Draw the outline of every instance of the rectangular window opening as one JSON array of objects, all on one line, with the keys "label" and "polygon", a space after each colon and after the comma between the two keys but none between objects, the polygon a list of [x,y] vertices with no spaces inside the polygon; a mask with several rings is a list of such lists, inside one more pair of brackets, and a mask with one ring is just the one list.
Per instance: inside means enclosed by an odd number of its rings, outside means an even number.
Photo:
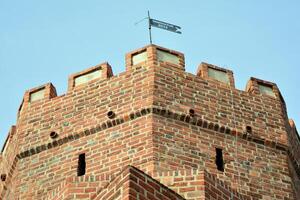
[{"label": "rectangular window opening", "polygon": [[81,154],[80,154],[78,158],[78,163],[77,174],[78,176],[82,176],[85,175],[86,171],[86,164],[85,157],[85,153]]},{"label": "rectangular window opening", "polygon": [[224,172],[224,165],[223,154],[222,149],[218,148],[216,148],[216,158],[215,162],[218,170]]}]

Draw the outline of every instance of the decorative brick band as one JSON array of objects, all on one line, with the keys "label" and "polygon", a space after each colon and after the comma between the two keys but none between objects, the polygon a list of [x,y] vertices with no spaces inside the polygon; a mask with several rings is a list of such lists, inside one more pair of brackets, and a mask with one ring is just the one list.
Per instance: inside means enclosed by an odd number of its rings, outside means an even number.
[{"label": "decorative brick band", "polygon": [[21,159],[37,154],[46,150],[54,148],[62,145],[69,142],[77,140],[82,137],[94,134],[107,129],[124,123],[125,122],[135,119],[153,112],[150,108],[143,108],[143,109],[133,112],[128,115],[123,116],[119,118],[107,121],[90,129],[87,129],[78,133],[74,133],[67,136],[63,138],[57,140],[53,140],[53,142],[49,142],[48,144],[43,144],[41,145],[22,152],[17,155],[17,158]]},{"label": "decorative brick band", "polygon": [[17,155],[17,159],[22,159],[39,153],[48,149],[54,148],[83,137],[97,133],[101,131],[124,123],[131,120],[150,114],[154,114],[158,115],[172,119],[181,121],[192,125],[211,130],[221,133],[239,137],[239,138],[254,142],[258,144],[267,146],[284,152],[288,155],[292,157],[293,163],[297,173],[300,178],[300,167],[297,163],[293,158],[292,154],[288,152],[288,148],[286,145],[254,136],[254,135],[245,134],[241,131],[234,129],[205,120],[182,113],[178,113],[162,108],[155,106],[156,107],[143,108],[141,109],[113,120],[109,120],[97,126],[83,131],[78,133],[74,133],[69,135],[65,137],[46,144],[41,145],[22,152]]}]

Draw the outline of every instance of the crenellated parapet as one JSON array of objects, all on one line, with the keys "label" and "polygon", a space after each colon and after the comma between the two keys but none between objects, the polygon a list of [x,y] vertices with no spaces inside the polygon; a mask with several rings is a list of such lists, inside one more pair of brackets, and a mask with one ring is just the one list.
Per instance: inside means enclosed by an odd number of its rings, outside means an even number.
[{"label": "crenellated parapet", "polygon": [[83,86],[88,83],[90,83],[95,80],[105,80],[113,76],[113,72],[111,66],[106,62],[101,64],[100,64],[82,71],[74,74],[70,75],[68,81],[68,91],[70,91],[75,88],[77,88],[81,86]]},{"label": "crenellated parapet", "polygon": [[185,61],[184,54],[179,52],[155,45],[148,45],[148,46],[135,50],[126,54],[126,71],[130,71],[132,69],[140,66],[151,65],[163,64],[164,63],[169,65],[174,69],[176,69],[180,71],[185,71]]},{"label": "crenellated parapet", "polygon": [[25,92],[24,99],[24,104],[30,104],[34,103],[38,101],[44,100],[48,100],[57,96],[56,90],[54,86],[50,83],[47,83],[47,84],[33,88]]},{"label": "crenellated parapet", "polygon": [[[293,121],[288,122],[285,103],[279,89],[275,83],[251,77],[244,91],[235,88],[235,79],[232,70],[201,62],[195,74],[185,72],[185,59],[183,53],[155,45],[150,45],[125,54],[126,71],[114,76],[112,67],[106,62],[70,75],[68,79],[68,88],[67,93],[57,96],[55,87],[50,83],[26,91],[19,109],[16,126],[12,127],[2,151],[0,165],[1,173],[10,177],[4,182],[7,188],[11,188],[10,181],[21,177],[28,180],[32,177],[38,181],[28,188],[23,182],[15,182],[16,186],[15,194],[22,198],[45,193],[45,188],[52,187],[60,188],[65,176],[70,177],[70,184],[77,188],[77,178],[73,179],[78,164],[77,157],[83,154],[86,161],[88,177],[103,177],[118,173],[126,165],[132,165],[153,174],[162,171],[175,171],[205,168],[208,173],[229,184],[234,190],[226,188],[233,194],[236,188],[241,195],[255,195],[259,198],[273,197],[278,185],[287,188],[298,181],[300,146],[299,137]],[[220,172],[216,167],[216,150],[224,153],[224,165]],[[286,195],[292,195],[289,189],[276,195],[281,198]],[[270,175],[279,176],[280,183],[275,179],[268,183]],[[3,197],[8,197],[5,191],[1,186],[0,193]],[[258,184],[266,184],[269,188],[258,188]],[[13,173],[16,167],[21,171],[17,174]],[[293,180],[288,173],[295,174]],[[52,173],[46,177],[40,174]],[[287,172],[289,166],[293,167],[290,172]],[[197,190],[189,195],[197,195]],[[47,191],[48,197],[54,194]],[[243,177],[238,181],[236,175]]]},{"label": "crenellated parapet", "polygon": [[23,98],[21,105],[20,104],[18,111],[17,118],[18,120],[20,116],[22,116],[24,110],[29,109],[30,109],[31,106],[37,104],[42,104],[46,101],[51,99],[57,96],[56,89],[52,84],[53,83],[48,83],[43,85],[27,90],[24,95]]},{"label": "crenellated parapet", "polygon": [[205,79],[214,81],[218,83],[223,83],[221,84],[227,85],[234,88],[235,86],[234,78],[233,73],[232,71],[227,69],[221,68],[217,66],[203,62],[203,63],[200,64],[197,71],[197,76],[199,76]]},{"label": "crenellated parapet", "polygon": [[[206,63],[200,63],[196,75],[185,72],[185,63],[184,54],[155,45],[149,45],[126,54],[126,71],[120,75],[114,76],[110,65],[106,62],[87,69],[69,76],[68,83],[68,92],[62,96],[57,96],[55,87],[50,83],[26,91],[18,113],[18,126],[22,127],[20,140],[25,146],[21,145],[22,150],[28,149],[26,146],[38,145],[42,141],[50,141],[49,134],[56,131],[61,136],[67,132],[88,125],[88,120],[95,123],[104,120],[107,112],[112,111],[120,116],[132,111],[134,107],[157,105],[177,112],[188,113],[192,109],[196,116],[200,116],[205,120],[211,121],[230,128],[235,129],[239,132],[244,132],[247,128],[251,129],[251,136],[265,143],[287,145],[287,136],[283,127],[286,117],[285,103],[276,84],[271,82],[251,77],[247,84],[245,92],[235,88],[233,71]],[[94,106],[90,107],[90,101],[94,101]],[[137,90],[141,96],[136,95]],[[96,102],[102,102],[98,106]]]}]

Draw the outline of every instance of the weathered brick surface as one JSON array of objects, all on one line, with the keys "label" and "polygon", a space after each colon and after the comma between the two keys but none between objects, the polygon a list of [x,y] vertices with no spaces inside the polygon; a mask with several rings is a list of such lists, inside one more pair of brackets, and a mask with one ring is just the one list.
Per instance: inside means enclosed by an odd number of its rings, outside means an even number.
[{"label": "weathered brick surface", "polygon": [[[98,199],[108,198],[115,199],[163,199],[160,195],[164,195],[171,200],[173,194],[180,199],[177,195],[164,186],[168,187],[186,199],[227,199],[232,197],[236,199],[299,199],[300,156],[300,142],[294,122],[288,120],[284,101],[276,84],[254,78],[250,79],[244,92],[234,88],[233,72],[205,63],[201,64],[196,76],[185,72],[184,55],[178,52],[151,45],[126,54],[126,72],[114,76],[108,62],[69,76],[68,90],[66,94],[57,97],[55,87],[51,83],[26,91],[18,113],[17,123],[11,130],[1,155],[0,171],[6,178],[0,184],[1,199]],[[95,70],[102,69],[101,78],[95,79],[85,84],[74,86],[74,78]],[[217,81],[207,76],[207,67],[220,69],[229,74],[229,85]],[[158,61],[156,53],[158,49],[179,57],[179,64]],[[215,148],[223,149],[225,168],[224,172],[218,171],[215,162]],[[77,177],[78,154],[86,154],[86,174],[82,177]],[[261,83],[272,86],[275,97],[261,94],[257,86]],[[132,66],[131,56],[147,51],[147,60]],[[30,95],[42,89],[46,90],[42,99],[31,102]],[[152,183],[152,178],[161,183],[150,186],[145,179]],[[54,139],[50,137],[50,132],[56,132],[59,136]],[[111,110],[115,114],[111,119],[106,115]],[[246,132],[246,126],[251,127],[252,132]]]},{"label": "weathered brick surface", "polygon": [[[98,177],[107,176],[111,174],[117,173],[125,166],[129,164],[139,167],[144,170],[150,170],[152,165],[153,160],[151,142],[150,136],[151,130],[145,116],[132,121],[109,128],[100,132],[79,138],[46,150],[19,160],[17,169],[22,172],[18,178],[24,180],[18,184],[18,188],[14,193],[19,196],[26,195],[32,192],[33,197],[39,190],[39,193],[44,193],[50,190],[66,178],[76,176],[78,154],[85,152],[86,156],[87,173]],[[27,183],[31,180],[35,182],[30,188],[36,188],[30,191]]]},{"label": "weathered brick surface", "polygon": [[128,166],[107,185],[93,200],[101,200],[124,199],[128,199],[132,200],[139,199],[143,199],[162,200],[160,199],[169,200],[181,200],[185,199],[164,185],[159,182],[155,180],[150,176],[139,170],[131,166]]},{"label": "weathered brick surface", "polygon": [[218,199],[241,199],[239,200],[246,199],[251,199],[239,194],[236,190],[232,189],[229,185],[219,180],[213,175],[209,174],[206,170],[196,169],[188,169],[186,170],[182,170],[162,171],[158,172],[150,173],[151,176],[157,180],[183,196],[186,200]]},{"label": "weathered brick surface", "polygon": [[[222,180],[231,183],[233,188],[238,187],[240,194],[256,195],[262,199],[262,193],[267,196],[274,198],[284,199],[284,197],[289,196],[292,198],[291,178],[290,178],[286,152],[272,148],[236,137],[228,134],[224,138],[224,134],[194,126],[183,126],[185,123],[178,120],[172,120],[164,118],[160,116],[154,116],[155,126],[153,133],[155,138],[154,143],[157,149],[155,151],[157,158],[155,166],[157,171],[166,170],[178,170],[183,168],[190,169],[195,169],[203,167],[209,172],[215,175]],[[216,169],[215,162],[215,148],[222,148],[224,152],[225,172],[220,172]],[[283,191],[279,192],[281,188],[287,188]]]},{"label": "weathered brick surface", "polygon": [[[293,120],[290,120],[289,123],[290,126],[287,125],[288,129],[289,147],[288,151],[289,157],[288,162],[291,175],[293,182],[293,186],[295,193],[295,197],[296,195],[299,200],[300,198],[300,138],[297,132],[297,130]],[[296,168],[293,166],[297,166]]]},{"label": "weathered brick surface", "polygon": [[83,177],[70,177],[65,179],[59,186],[52,190],[48,192],[45,199],[57,200],[64,199],[93,199],[96,195],[98,190],[102,190],[109,182],[112,178],[113,177],[107,176],[94,176],[92,175],[90,176],[87,175]]},{"label": "weathered brick surface", "polygon": [[162,64],[155,68],[155,84],[156,88],[154,92],[154,104],[171,110],[175,110],[186,114],[189,108],[193,108],[197,116],[199,116],[206,120],[214,122],[224,126],[237,129],[241,131],[247,125],[251,126],[253,130],[253,136],[266,140],[268,140],[287,145],[287,135],[284,124],[285,120],[282,115],[281,102],[279,99],[273,98],[266,95],[260,95],[250,94],[247,92],[238,90],[226,85],[210,79],[205,80],[194,75],[187,73],[178,72],[171,69],[166,64]]}]

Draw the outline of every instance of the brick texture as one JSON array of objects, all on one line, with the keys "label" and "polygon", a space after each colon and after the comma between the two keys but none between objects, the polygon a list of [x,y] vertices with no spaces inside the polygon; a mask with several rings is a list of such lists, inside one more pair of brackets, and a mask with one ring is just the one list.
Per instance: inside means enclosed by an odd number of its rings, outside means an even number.
[{"label": "brick texture", "polygon": [[[67,93],[57,96],[55,87],[50,83],[26,91],[17,114],[17,122],[10,130],[0,157],[0,199],[101,199],[105,200],[162,199],[187,199],[191,200],[210,199],[284,199],[300,199],[300,141],[294,121],[288,119],[285,103],[277,84],[251,77],[244,91],[235,89],[233,71],[205,63],[201,64],[196,75],[185,72],[184,54],[154,45],[150,45],[126,54],[126,71],[114,76],[111,67],[107,62],[69,76]],[[80,85],[74,85],[74,78],[101,69],[102,76]],[[229,85],[207,76],[208,68],[220,70],[229,75]],[[177,64],[157,60],[156,50],[177,56],[179,61]],[[86,173],[82,176],[77,176],[78,156],[85,152]],[[217,169],[216,162],[216,148],[223,150],[224,172]],[[147,51],[147,59],[133,66],[132,56]],[[44,98],[30,102],[30,93],[45,89]],[[272,88],[274,96],[260,93],[258,84],[263,84]],[[49,137],[55,132],[58,137]]]}]

